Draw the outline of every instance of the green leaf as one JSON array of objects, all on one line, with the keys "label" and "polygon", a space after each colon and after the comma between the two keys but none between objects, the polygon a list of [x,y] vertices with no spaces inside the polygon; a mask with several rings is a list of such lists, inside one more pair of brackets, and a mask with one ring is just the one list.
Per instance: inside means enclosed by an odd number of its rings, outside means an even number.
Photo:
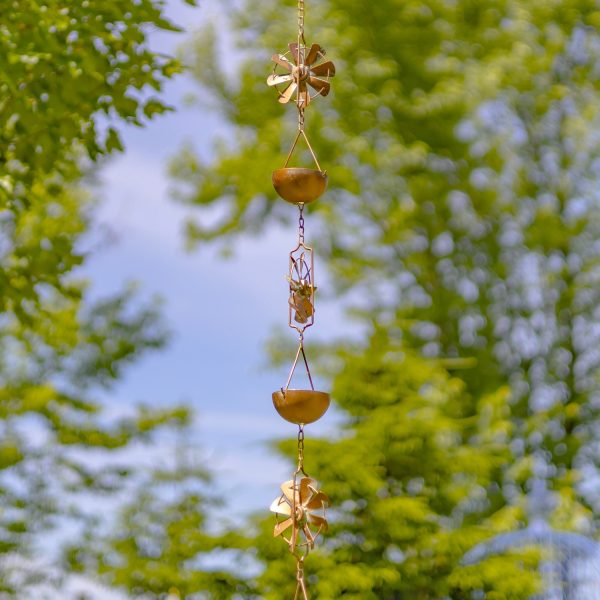
[{"label": "green leaf", "polygon": [[109,128],[108,133],[105,144],[106,150],[109,154],[114,151],[123,152],[124,148],[122,141],[118,132],[114,128]]}]

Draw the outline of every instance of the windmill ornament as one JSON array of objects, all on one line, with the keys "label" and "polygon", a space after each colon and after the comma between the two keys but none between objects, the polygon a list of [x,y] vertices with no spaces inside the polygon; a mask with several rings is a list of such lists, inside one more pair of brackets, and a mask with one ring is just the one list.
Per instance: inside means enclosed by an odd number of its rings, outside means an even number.
[{"label": "windmill ornament", "polygon": [[[297,43],[290,43],[288,54],[276,54],[271,58],[276,65],[275,70],[279,67],[283,68],[284,74],[274,72],[267,80],[268,86],[279,86],[283,83],[286,87],[284,91],[280,91],[279,102],[285,104],[294,99],[302,108],[306,108],[312,99],[317,95],[328,96],[330,89],[329,77],[335,76],[335,66],[331,61],[321,62],[326,53],[319,44],[313,44],[307,52],[306,46],[301,46]],[[291,55],[292,60],[287,56]],[[314,90],[312,94],[310,88]]]},{"label": "windmill ornament", "polygon": [[[272,503],[270,509],[275,515],[274,536],[283,538],[296,561],[296,589],[294,600],[309,600],[304,571],[304,562],[319,536],[327,530],[326,509],[329,504],[328,497],[319,489],[316,481],[306,473],[304,465],[304,427],[322,417],[330,405],[330,394],[315,389],[304,346],[305,331],[315,323],[315,287],[313,249],[305,243],[304,206],[315,201],[326,191],[328,175],[321,168],[305,131],[305,112],[313,100],[329,94],[331,85],[330,80],[335,74],[335,65],[325,58],[325,50],[318,44],[307,45],[304,32],[305,1],[298,0],[298,40],[289,44],[287,52],[272,55],[273,71],[266,84],[278,91],[278,103],[295,105],[298,116],[297,132],[283,167],[273,172],[272,179],[275,190],[282,199],[298,207],[298,241],[289,254],[289,269],[286,277],[289,285],[288,324],[298,335],[298,347],[285,385],[272,394],[273,404],[282,418],[298,426],[298,463],[292,479],[281,484],[281,494]],[[294,167],[288,166],[300,139],[305,142],[316,168]],[[291,383],[299,362],[305,369],[311,389],[292,389]]]}]

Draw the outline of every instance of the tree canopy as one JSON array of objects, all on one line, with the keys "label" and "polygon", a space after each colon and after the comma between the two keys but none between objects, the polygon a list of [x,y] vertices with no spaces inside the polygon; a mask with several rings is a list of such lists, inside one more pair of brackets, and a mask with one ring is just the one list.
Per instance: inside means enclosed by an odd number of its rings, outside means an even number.
[{"label": "tree canopy", "polygon": [[[60,2],[11,0],[0,7],[0,201],[0,555],[0,597],[5,598],[46,597],[48,586],[56,585],[55,594],[60,594],[61,577],[59,548],[49,557],[48,546],[57,546],[66,532],[71,532],[68,570],[80,567],[78,558],[95,548],[83,533],[102,531],[106,536],[117,523],[117,509],[124,490],[134,491],[138,515],[156,508],[152,500],[158,475],[145,474],[123,449],[156,443],[159,427],[169,425],[183,430],[190,419],[189,409],[177,406],[164,410],[140,406],[107,415],[97,393],[112,390],[126,368],[146,352],[163,347],[168,337],[156,300],[142,298],[130,284],[112,295],[93,299],[79,269],[86,261],[97,200],[81,178],[100,164],[100,159],[122,149],[119,131],[125,124],[143,125],[149,118],[168,110],[160,96],[163,83],[181,70],[178,60],[157,53],[150,48],[149,33],[156,30],[179,31],[164,15],[164,3],[152,0]],[[200,496],[182,495],[168,513],[172,525],[195,527],[201,522],[200,511],[190,521],[179,509],[187,504],[203,510]],[[195,590],[217,583],[220,576],[205,575]],[[111,507],[115,518],[96,514],[98,505]],[[125,588],[127,583],[116,575],[112,584]],[[138,547],[135,558],[145,560],[144,548]],[[179,489],[175,472],[171,489]],[[44,559],[39,558],[45,542]]]},{"label": "tree canopy", "polygon": [[[306,566],[312,595],[317,598],[395,599],[400,598],[471,598],[473,592],[484,591],[487,598],[530,598],[540,583],[531,573],[539,558],[533,550],[505,557],[494,557],[472,567],[461,564],[466,551],[496,532],[513,530],[523,518],[522,507],[503,505],[497,482],[511,455],[507,443],[513,431],[507,403],[510,392],[508,386],[480,397],[472,411],[464,382],[439,365],[390,340],[387,332],[378,329],[364,349],[339,351],[344,367],[335,377],[332,394],[345,417],[339,437],[314,441],[307,426],[305,461],[310,474],[317,476],[331,501],[330,528],[325,532],[321,549],[307,559]],[[257,585],[266,599],[282,598],[282,588],[291,599],[294,589],[290,560],[279,538],[272,540],[272,519],[267,519],[255,542],[266,568]],[[293,456],[293,443],[285,443],[280,449]]]},{"label": "tree canopy", "polygon": [[70,174],[81,156],[92,160],[122,147],[117,126],[124,122],[141,125],[144,120],[167,110],[161,98],[147,91],[160,92],[164,82],[180,70],[179,63],[172,57],[158,54],[149,47],[148,32],[152,30],[181,31],[164,16],[164,2],[145,0],[67,2],[10,0],[0,8],[0,49],[4,58],[0,82],[0,134],[3,204],[14,200],[11,196],[16,193],[31,203],[29,184],[40,174]]}]

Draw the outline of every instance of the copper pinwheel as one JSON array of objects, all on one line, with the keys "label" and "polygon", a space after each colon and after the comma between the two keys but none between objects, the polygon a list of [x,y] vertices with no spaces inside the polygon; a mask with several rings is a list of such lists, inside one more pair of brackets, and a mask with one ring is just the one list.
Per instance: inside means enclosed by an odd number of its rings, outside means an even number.
[{"label": "copper pinwheel", "polygon": [[293,480],[285,482],[281,487],[282,495],[273,501],[270,510],[278,516],[278,521],[274,528],[274,537],[281,536],[288,542],[291,552],[307,552],[313,548],[316,539],[322,531],[327,530],[327,522],[325,516],[325,509],[329,503],[328,497],[322,491],[318,490],[316,481],[309,477],[302,477],[298,483]]},{"label": "copper pinwheel", "polygon": [[[274,72],[268,77],[267,82],[269,86],[284,86],[280,92],[279,102],[283,104],[288,103],[293,97],[299,106],[305,108],[310,102],[316,95],[327,96],[330,91],[330,84],[329,79],[335,75],[335,67],[333,62],[329,61],[321,62],[325,56],[325,52],[318,43],[309,47],[295,43],[289,43],[289,51],[285,54],[274,54],[271,59],[275,64]],[[282,73],[278,72],[278,66],[285,71]],[[315,93],[311,94],[309,87],[314,89]]]}]

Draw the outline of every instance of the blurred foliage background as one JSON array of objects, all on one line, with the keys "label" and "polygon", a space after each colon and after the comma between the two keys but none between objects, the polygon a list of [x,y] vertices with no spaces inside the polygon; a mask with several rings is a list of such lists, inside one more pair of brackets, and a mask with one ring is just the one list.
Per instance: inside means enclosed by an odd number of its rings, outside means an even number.
[{"label": "blurred foliage background", "polygon": [[[91,301],[86,283],[76,271],[89,257],[89,233],[96,201],[85,182],[102,158],[122,149],[118,127],[128,123],[140,126],[156,115],[170,109],[159,98],[164,82],[183,70],[179,60],[150,51],[149,31],[180,29],[164,17],[162,3],[149,0],[63,2],[10,0],[0,6],[0,422],[0,598],[59,598],[63,576],[93,562],[103,572],[105,562],[113,566],[114,580],[135,590],[164,588],[150,576],[140,589],[136,571],[123,575],[127,562],[105,556],[94,562],[96,545],[113,527],[128,533],[126,541],[114,540],[116,553],[132,548],[141,561],[147,560],[166,536],[178,548],[177,526],[195,540],[186,553],[215,548],[218,542],[206,540],[201,512],[207,501],[198,487],[207,477],[201,468],[174,460],[172,473],[151,473],[151,485],[128,454],[128,449],[153,446],[158,430],[170,429],[183,438],[190,415],[186,406],[161,411],[142,406],[116,416],[105,414],[95,398],[96,390],[112,387],[127,366],[146,352],[163,347],[168,335],[156,301],[141,298],[131,286],[112,296]],[[64,530],[78,532],[66,552],[63,568],[49,569],[39,556],[58,544],[47,541]],[[111,513],[131,495],[136,498],[133,522],[122,530]],[[190,573],[180,578],[196,581],[195,590],[223,586],[219,572],[196,578]],[[148,519],[158,530],[148,531],[141,524]],[[163,532],[155,514],[164,519]],[[134,509],[124,506],[124,518]],[[61,560],[54,548],[54,561]]]},{"label": "blurred foliage background", "polygon": [[[461,559],[477,542],[527,525],[527,496],[541,461],[551,494],[550,521],[555,528],[598,537],[598,476],[600,212],[597,181],[600,132],[600,11],[595,1],[439,0],[312,0],[307,11],[308,41],[325,45],[338,70],[330,99],[315,101],[308,111],[308,132],[331,183],[328,195],[309,209],[308,233],[330,273],[330,290],[367,333],[362,343],[348,338],[319,351],[330,360],[333,397],[345,419],[337,438],[307,442],[307,465],[332,498],[331,531],[307,566],[314,598],[398,599],[530,598],[539,588],[536,551],[521,550],[466,567]],[[281,541],[270,539],[272,519],[257,519],[253,536],[205,530],[205,515],[211,504],[200,485],[209,476],[196,462],[176,461],[172,473],[156,472],[138,485],[112,529],[84,517],[63,500],[85,489],[104,494],[122,489],[130,470],[91,469],[75,449],[123,447],[136,438],[150,439],[162,425],[185,429],[187,409],[160,414],[147,409],[128,421],[101,427],[98,408],[85,392],[96,385],[108,385],[144,350],[160,347],[166,337],[154,304],[132,312],[130,291],[91,306],[72,270],[86,258],[77,246],[93,215],[93,202],[82,189],[81,178],[104,155],[121,148],[117,126],[124,121],[138,124],[167,109],[158,97],[137,94],[182,70],[179,61],[153,55],[146,47],[146,27],[171,28],[156,1],[102,3],[12,3],[0,11],[0,42],[5,58],[0,75],[0,181],[2,213],[0,372],[1,376],[0,533],[3,554],[22,561],[0,561],[3,594],[14,594],[36,536],[63,514],[83,519],[85,534],[66,553],[65,569],[82,569],[139,598],[292,598],[293,566]],[[239,235],[260,233],[274,223],[291,221],[295,213],[275,198],[268,174],[281,163],[294,129],[294,112],[282,109],[264,83],[271,55],[294,38],[294,1],[224,0],[241,53],[238,77],[223,76],[218,30],[209,26],[186,44],[182,57],[202,86],[202,96],[229,122],[235,135],[217,142],[213,159],[207,162],[185,147],[170,166],[178,197],[196,210],[186,229],[189,245],[230,247]],[[256,577],[240,581],[232,558],[229,572],[202,568],[200,556],[224,550],[254,555],[260,568]],[[36,445],[22,431],[32,421],[43,430]],[[178,483],[175,494],[161,493],[164,479]],[[98,113],[109,125],[97,127]]]},{"label": "blurred foliage background", "polygon": [[[327,197],[310,209],[309,233],[332,276],[330,293],[350,304],[353,315],[373,333],[363,346],[339,345],[342,368],[333,376],[335,400],[348,416],[341,439],[313,442],[312,467],[332,494],[335,518],[320,559],[312,560],[317,598],[465,598],[478,589],[488,598],[529,597],[536,582],[522,557],[466,571],[459,563],[465,551],[483,537],[525,525],[527,493],[534,477],[534,457],[544,463],[552,492],[552,525],[594,536],[598,527],[597,490],[582,484],[597,474],[598,380],[598,196],[597,192],[599,13],[596,2],[442,1],[389,1],[374,3],[330,0],[308,4],[308,41],[323,44],[338,67],[331,98],[309,107],[307,130],[331,179]],[[219,57],[205,50],[210,30],[189,46],[187,56],[205,90],[238,132],[233,143],[219,145],[216,161],[205,163],[185,148],[172,164],[181,197],[199,211],[188,227],[189,242],[226,244],[241,232],[258,233],[275,221],[295,218],[268,188],[262,175],[280,164],[294,126],[292,111],[283,112],[263,83],[270,52],[285,48],[292,32],[283,15],[293,16],[295,2],[247,2],[235,14],[239,44],[249,53],[239,80],[222,77],[213,67]],[[272,549],[257,544],[268,563],[260,583],[266,598],[280,597],[282,567]],[[223,221],[209,226],[201,214],[216,205],[222,207]]]}]

